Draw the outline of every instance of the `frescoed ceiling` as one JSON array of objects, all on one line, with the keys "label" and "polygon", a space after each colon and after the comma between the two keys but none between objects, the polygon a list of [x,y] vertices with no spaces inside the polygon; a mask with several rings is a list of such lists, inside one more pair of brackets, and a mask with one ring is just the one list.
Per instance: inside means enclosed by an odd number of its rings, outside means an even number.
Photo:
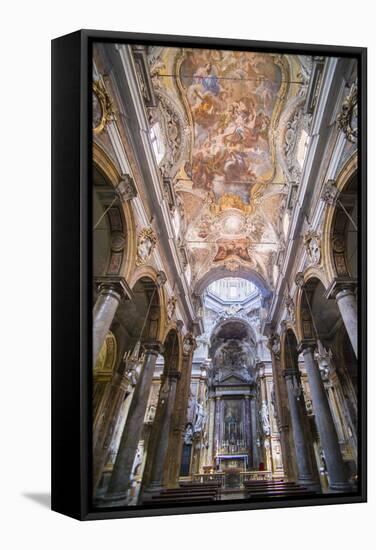
[{"label": "frescoed ceiling", "polygon": [[299,165],[293,157],[295,151],[302,149],[301,130],[302,107],[307,86],[307,65],[303,66],[298,56],[283,56],[275,54],[197,49],[155,48],[149,51],[150,69],[155,92],[159,100],[158,112],[151,113],[152,121],[160,119],[165,138],[166,156],[161,165],[162,175],[170,177],[180,207],[181,221],[181,244],[186,247],[191,267],[193,285],[213,267],[224,266],[232,276],[241,268],[257,271],[271,288],[273,284],[273,266],[277,252],[283,243],[283,218],[290,186],[299,176]]}]

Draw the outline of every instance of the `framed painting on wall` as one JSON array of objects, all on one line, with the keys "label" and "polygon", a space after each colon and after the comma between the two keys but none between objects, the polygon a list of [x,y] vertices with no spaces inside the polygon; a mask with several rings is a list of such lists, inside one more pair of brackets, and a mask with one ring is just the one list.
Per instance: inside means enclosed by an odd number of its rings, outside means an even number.
[{"label": "framed painting on wall", "polygon": [[365,502],[366,493],[366,49],[360,48],[83,30],[52,41],[53,339],[52,362],[52,509],[81,520],[339,503]]}]

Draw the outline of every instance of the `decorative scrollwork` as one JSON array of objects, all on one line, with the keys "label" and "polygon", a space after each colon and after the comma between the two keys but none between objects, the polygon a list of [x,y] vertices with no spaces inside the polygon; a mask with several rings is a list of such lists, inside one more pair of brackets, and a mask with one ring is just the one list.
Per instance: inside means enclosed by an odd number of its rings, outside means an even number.
[{"label": "decorative scrollwork", "polygon": [[357,140],[358,131],[357,118],[357,96],[358,92],[356,83],[353,83],[350,89],[349,95],[345,99],[342,105],[341,112],[337,115],[337,120],[341,129],[344,133],[346,137],[350,142],[355,143]]},{"label": "decorative scrollwork", "polygon": [[113,105],[109,95],[102,81],[98,80],[93,82],[93,111],[92,124],[94,133],[100,133],[105,127],[108,122],[112,121],[115,117],[113,109]]},{"label": "decorative scrollwork", "polygon": [[155,247],[157,242],[155,233],[151,227],[145,227],[140,233],[138,237],[137,250],[137,254],[136,265],[141,265],[145,263],[149,258]]}]

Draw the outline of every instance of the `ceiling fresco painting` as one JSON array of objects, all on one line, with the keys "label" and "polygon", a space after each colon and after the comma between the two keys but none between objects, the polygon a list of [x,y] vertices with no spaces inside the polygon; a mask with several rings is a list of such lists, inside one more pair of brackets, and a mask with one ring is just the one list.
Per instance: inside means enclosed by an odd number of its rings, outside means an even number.
[{"label": "ceiling fresco painting", "polygon": [[213,192],[216,199],[227,193],[238,195],[245,203],[249,203],[252,188],[257,182],[270,180],[273,173],[272,157],[268,136],[271,121],[281,83],[281,70],[274,62],[271,56],[241,52],[206,50],[192,50],[186,57],[180,67],[180,77],[192,115],[194,130],[194,142],[191,161],[187,166],[194,188],[199,188]]},{"label": "ceiling fresco painting", "polygon": [[[174,156],[170,161],[174,191],[177,197],[182,221],[180,235],[180,243],[186,247],[191,267],[193,286],[214,267],[222,266],[234,275],[241,268],[256,271],[271,288],[273,281],[272,271],[277,252],[283,239],[282,223],[291,175],[287,169],[286,150],[290,155],[295,153],[290,141],[286,148],[287,132],[291,118],[296,121],[295,136],[300,134],[299,124],[307,81],[307,67],[302,67],[299,57],[260,53],[195,49],[159,48],[148,53],[150,68],[155,91],[162,109],[174,110],[176,117],[169,115],[178,129],[181,154],[177,163]],[[166,151],[175,149],[167,138]]]}]

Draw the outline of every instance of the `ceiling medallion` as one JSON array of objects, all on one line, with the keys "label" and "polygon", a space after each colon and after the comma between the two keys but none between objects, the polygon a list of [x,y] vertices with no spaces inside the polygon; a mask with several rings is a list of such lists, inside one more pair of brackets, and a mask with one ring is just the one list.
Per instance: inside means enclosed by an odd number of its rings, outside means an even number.
[{"label": "ceiling medallion", "polygon": [[232,210],[222,216],[221,223],[222,232],[227,235],[235,235],[240,234],[243,230],[245,226],[245,221],[243,216],[236,211]]}]

